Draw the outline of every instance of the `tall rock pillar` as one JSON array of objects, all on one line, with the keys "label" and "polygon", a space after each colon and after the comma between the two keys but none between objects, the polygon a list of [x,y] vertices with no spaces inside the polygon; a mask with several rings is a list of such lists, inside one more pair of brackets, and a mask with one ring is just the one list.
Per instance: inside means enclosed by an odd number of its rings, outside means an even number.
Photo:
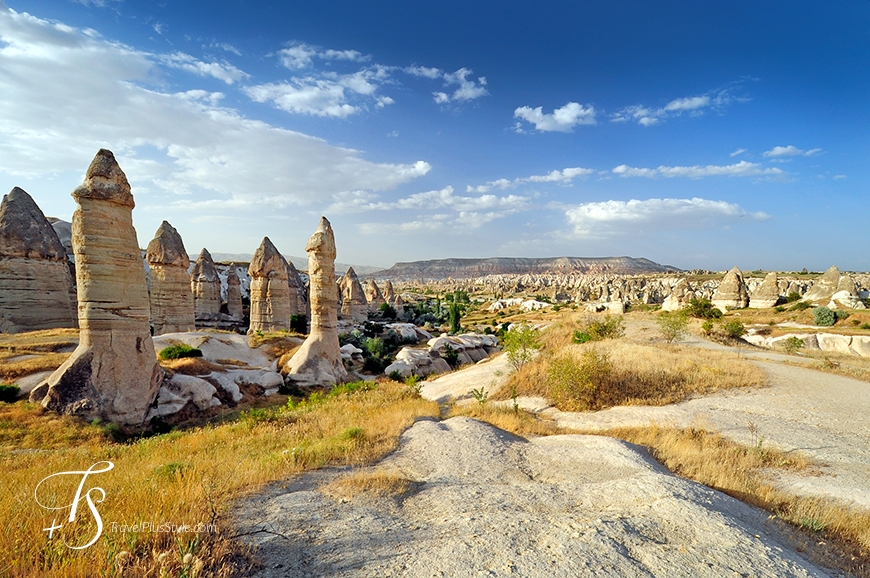
[{"label": "tall rock pillar", "polygon": [[234,262],[229,269],[227,279],[227,312],[234,321],[242,321],[244,317],[240,281]]},{"label": "tall rock pillar", "polygon": [[338,288],[336,283],[334,262],[336,255],[334,235],[329,221],[323,216],[318,227],[306,245],[309,262],[311,322],[310,333],[300,348],[285,365],[288,380],[304,385],[331,385],[347,380],[347,373],[343,363],[338,338]]},{"label": "tall rock pillar", "polygon": [[165,333],[195,331],[194,305],[188,272],[190,261],[179,233],[167,221],[163,221],[146,250],[146,257],[151,273],[150,309],[151,313],[151,321],[154,327],[154,335],[161,335]]},{"label": "tall rock pillar", "polygon": [[250,294],[250,324],[248,332],[261,331],[277,331],[289,329],[292,307],[296,299],[295,294],[291,305],[291,295],[288,277],[289,271],[288,264],[267,236],[265,237],[252,258],[248,271],[251,277]]},{"label": "tall rock pillar", "polygon": [[221,295],[221,283],[212,258],[207,249],[203,248],[190,275],[189,283],[194,300],[194,313],[196,323],[208,326],[220,319]]},{"label": "tall rock pillar", "polygon": [[69,359],[50,376],[46,384],[35,389],[31,397],[52,411],[83,416],[87,419],[99,418],[135,429],[143,426],[147,411],[155,398],[164,374],[157,363],[149,325],[149,302],[144,271],[132,218],[134,202],[127,179],[110,151],[101,149],[87,170],[85,182],[71,193],[78,205],[72,221],[72,242],[76,263],[80,343]]}]

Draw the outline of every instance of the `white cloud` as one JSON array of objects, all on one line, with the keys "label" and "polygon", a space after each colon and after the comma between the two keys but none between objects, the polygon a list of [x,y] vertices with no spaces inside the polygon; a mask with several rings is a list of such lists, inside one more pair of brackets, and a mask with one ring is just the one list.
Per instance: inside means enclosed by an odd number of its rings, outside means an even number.
[{"label": "white cloud", "polygon": [[312,65],[314,59],[333,61],[366,62],[372,57],[363,54],[355,50],[346,50],[324,49],[304,43],[296,42],[285,48],[278,51],[279,59],[282,65],[289,69],[294,70],[302,69]]},{"label": "white cloud", "polygon": [[[0,119],[0,157],[5,174],[44,177],[66,172],[81,174],[100,147],[113,149],[131,181],[139,209],[165,212],[169,206],[187,208],[206,214],[213,210],[238,207],[255,213],[267,207],[313,206],[339,191],[359,190],[384,191],[413,180],[432,169],[424,160],[405,164],[374,163],[363,158],[359,151],[329,145],[326,141],[245,117],[235,109],[216,106],[221,95],[190,86],[176,92],[160,92],[153,84],[165,74],[163,67],[185,63],[172,55],[155,55],[102,39],[98,35],[14,11],[0,4]],[[179,199],[176,191],[190,195]]]},{"label": "white cloud", "polygon": [[[435,103],[444,104],[457,101],[465,101],[479,98],[488,94],[485,88],[487,82],[485,77],[480,77],[475,81],[468,78],[472,73],[471,69],[461,68],[453,73],[446,73],[441,76],[447,86],[458,85],[451,95],[444,92],[433,92]],[[431,77],[426,73],[416,75],[421,76]],[[417,74],[413,72],[410,74]]]},{"label": "white cloud", "polygon": [[670,117],[685,115],[700,116],[708,110],[720,110],[733,102],[742,102],[748,99],[734,96],[734,91],[740,87],[743,83],[737,82],[701,95],[673,99],[662,107],[653,107],[642,105],[634,105],[626,107],[611,115],[611,122],[621,122],[634,121],[643,126],[650,126],[655,125]]},{"label": "white cloud", "polygon": [[405,72],[414,76],[423,77],[431,79],[438,79],[442,77],[444,73],[441,69],[419,66],[411,66],[404,69]]},{"label": "white cloud", "polygon": [[231,85],[234,83],[249,77],[249,75],[231,64],[225,62],[221,63],[213,62],[203,62],[188,54],[180,52],[176,52],[171,54],[162,55],[158,58],[162,63],[169,67],[184,70],[200,76],[210,76]]},{"label": "white cloud", "polygon": [[774,158],[778,158],[800,156],[813,156],[823,151],[819,148],[815,148],[807,150],[803,150],[798,148],[793,145],[786,146],[775,146],[774,148],[763,153],[763,157]]},{"label": "white cloud", "polygon": [[847,177],[847,176],[842,174],[838,174],[833,177],[834,180],[839,180],[848,178]]},{"label": "white cloud", "polygon": [[736,204],[699,198],[683,199],[666,198],[662,199],[654,199],[640,200],[592,202],[573,206],[566,211],[567,222],[573,227],[573,234],[578,237],[589,238],[598,238],[642,232],[681,229],[712,228],[737,219],[762,220],[769,216],[761,212],[751,213]]},{"label": "white cloud", "polygon": [[166,24],[159,22],[155,22],[152,26],[152,28],[157,34],[162,35],[166,28]]},{"label": "white cloud", "polygon": [[499,188],[503,190],[509,188],[514,188],[521,184],[533,182],[540,183],[555,182],[565,184],[571,183],[575,178],[587,176],[596,172],[596,170],[578,167],[573,167],[560,170],[554,170],[545,175],[534,175],[524,178],[517,178],[512,181],[504,178],[498,179],[475,187],[467,186],[466,192],[486,193],[494,188]]},{"label": "white cloud", "polygon": [[238,56],[242,55],[241,51],[233,45],[228,43],[212,41],[208,46],[210,48],[218,48],[226,52],[232,53]]},{"label": "white cloud", "polygon": [[732,157],[738,156],[748,151],[744,148],[740,148],[731,153],[730,154],[731,158]]},{"label": "white cloud", "polygon": [[620,165],[612,169],[612,173],[624,177],[644,177],[648,178],[661,177],[669,178],[684,177],[696,179],[713,176],[747,177],[754,176],[780,177],[786,175],[780,168],[763,168],[760,164],[741,161],[733,165],[679,166],[660,166],[656,168],[638,168],[625,165]]},{"label": "white cloud", "polygon": [[[555,131],[560,132],[571,132],[576,125],[596,125],[596,112],[592,104],[586,107],[576,102],[570,102],[562,107],[554,110],[552,114],[544,114],[541,107],[532,108],[527,106],[517,108],[514,112],[514,117],[524,120],[534,125],[538,131],[547,132]],[[522,133],[522,125],[518,122],[515,128]]]}]

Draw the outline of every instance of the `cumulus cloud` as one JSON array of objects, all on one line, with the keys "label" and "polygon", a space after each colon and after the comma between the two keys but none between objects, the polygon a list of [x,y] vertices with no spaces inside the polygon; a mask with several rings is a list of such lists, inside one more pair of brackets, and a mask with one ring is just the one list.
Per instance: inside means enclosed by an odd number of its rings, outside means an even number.
[{"label": "cumulus cloud", "polygon": [[[576,125],[596,125],[596,111],[592,105],[584,106],[576,102],[570,102],[560,108],[556,109],[550,114],[543,113],[542,107],[532,108],[528,106],[518,107],[514,112],[514,117],[528,122],[534,125],[536,130],[543,132],[571,132]],[[523,132],[523,126],[518,122],[514,127],[519,132]]]},{"label": "cumulus cloud", "polygon": [[611,115],[611,122],[623,122],[634,121],[643,126],[650,126],[658,124],[668,118],[687,114],[691,116],[699,116],[704,114],[708,111],[719,111],[734,102],[745,102],[747,98],[736,96],[735,92],[742,86],[741,82],[730,84],[723,88],[716,89],[700,95],[677,98],[660,107],[655,107],[639,104],[626,107]]},{"label": "cumulus cloud", "polygon": [[793,145],[789,145],[787,146],[776,146],[770,150],[764,152],[762,156],[770,158],[778,158],[800,156],[812,156],[822,152],[822,148],[815,148],[807,150],[803,150]]},{"label": "cumulus cloud", "polygon": [[599,238],[619,235],[666,230],[707,228],[716,227],[739,219],[760,220],[770,218],[764,212],[750,213],[737,204],[700,198],[682,199],[666,198],[662,199],[654,198],[646,200],[610,201],[585,203],[571,207],[566,210],[567,221],[573,228],[573,234],[578,237],[587,238]]},{"label": "cumulus cloud", "polygon": [[475,187],[467,186],[466,192],[472,192],[485,193],[495,188],[499,188],[503,190],[509,188],[513,188],[525,183],[545,183],[552,182],[564,184],[570,184],[575,178],[587,176],[596,172],[596,170],[578,167],[572,167],[561,170],[554,170],[545,175],[533,175],[528,177],[511,180],[501,178]]},{"label": "cumulus cloud", "polygon": [[249,78],[248,74],[229,63],[205,62],[183,52],[176,52],[171,54],[160,55],[158,58],[160,62],[169,67],[184,70],[203,77],[210,76],[231,85],[236,82]]},{"label": "cumulus cloud", "polygon": [[714,176],[747,177],[781,177],[786,174],[779,168],[764,168],[761,164],[741,161],[731,165],[660,166],[656,168],[639,168],[626,165],[620,165],[612,169],[612,173],[622,177],[644,177],[648,178],[663,177],[668,178],[683,177],[695,179]]},{"label": "cumulus cloud", "polygon": [[284,67],[293,70],[303,69],[312,65],[315,59],[330,61],[366,62],[372,58],[355,50],[347,50],[325,49],[305,43],[299,42],[293,42],[285,48],[278,51],[279,60]]},{"label": "cumulus cloud", "polygon": [[[450,95],[446,92],[434,92],[433,96],[436,103],[443,104],[459,101],[465,101],[479,98],[488,94],[485,88],[487,82],[485,77],[479,77],[476,81],[469,78],[473,71],[466,68],[462,68],[452,73],[441,73],[440,76],[443,79],[446,86],[457,86]],[[432,78],[431,73],[432,69],[422,69],[422,73],[412,72],[410,74]]]},{"label": "cumulus cloud", "polygon": [[360,190],[384,191],[428,173],[431,165],[423,161],[401,164],[377,163],[365,160],[359,151],[333,146],[320,139],[252,119],[231,108],[217,106],[222,95],[189,86],[180,91],[164,92],[154,81],[164,75],[165,68],[191,64],[190,60],[177,54],[155,55],[100,38],[97,34],[13,11],[0,4],[0,119],[0,157],[6,174],[41,177],[69,171],[81,174],[99,147],[113,148],[132,183],[139,207],[165,210],[167,205],[204,211],[238,207],[257,212],[264,207],[311,206],[340,191]]}]

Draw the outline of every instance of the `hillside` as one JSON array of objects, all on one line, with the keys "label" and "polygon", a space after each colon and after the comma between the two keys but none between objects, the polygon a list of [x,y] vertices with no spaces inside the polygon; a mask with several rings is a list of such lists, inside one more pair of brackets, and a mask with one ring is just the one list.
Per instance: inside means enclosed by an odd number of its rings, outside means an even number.
[{"label": "hillside", "polygon": [[537,274],[577,274],[600,273],[625,274],[663,273],[681,270],[675,267],[659,264],[645,258],[622,257],[589,258],[567,257],[545,258],[523,258],[497,257],[477,259],[446,259],[397,263],[388,269],[371,274],[372,277],[396,279],[420,279],[467,278],[488,275]]}]

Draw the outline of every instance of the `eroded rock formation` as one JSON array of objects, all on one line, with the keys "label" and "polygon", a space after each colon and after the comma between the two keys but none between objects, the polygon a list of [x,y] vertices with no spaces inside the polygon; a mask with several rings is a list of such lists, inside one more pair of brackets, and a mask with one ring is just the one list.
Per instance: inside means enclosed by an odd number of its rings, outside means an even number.
[{"label": "eroded rock formation", "polygon": [[154,328],[154,335],[169,333],[193,331],[195,328],[194,303],[188,271],[190,261],[182,240],[176,229],[164,220],[146,250],[146,260],[149,266],[151,283],[150,298],[151,321]]},{"label": "eroded rock formation", "polygon": [[839,270],[836,266],[832,266],[820,277],[814,281],[812,286],[803,297],[808,301],[825,305],[837,291],[840,281],[841,274]]},{"label": "eroded rock formation", "polygon": [[750,308],[767,308],[774,307],[779,299],[780,295],[779,290],[778,276],[776,272],[769,272],[761,284],[756,290],[751,293],[749,305]]},{"label": "eroded rock formation", "polygon": [[230,266],[227,276],[227,310],[229,315],[233,321],[242,321],[244,317],[241,290],[241,284],[234,264]]},{"label": "eroded rock formation", "polygon": [[341,280],[339,285],[341,293],[341,313],[343,318],[352,320],[357,323],[364,323],[367,319],[368,306],[365,293],[353,267],[349,267],[345,275]]},{"label": "eroded rock formation", "polygon": [[72,241],[77,267],[79,325],[81,329],[79,345],[70,358],[51,375],[47,382],[32,391],[31,399],[56,412],[79,415],[89,419],[99,418],[135,429],[143,426],[149,407],[154,400],[162,381],[163,373],[157,362],[149,326],[149,303],[142,260],[132,220],[133,199],[127,179],[110,150],[100,150],[88,169],[84,183],[72,192],[78,206],[72,221]]},{"label": "eroded rock formation", "polygon": [[365,297],[368,304],[369,311],[373,313],[378,312],[383,304],[385,304],[385,300],[377,284],[373,279],[369,279],[366,283],[365,290]]},{"label": "eroded rock formation", "polygon": [[726,275],[713,294],[711,301],[713,305],[723,311],[730,309],[739,309],[747,307],[749,303],[749,297],[742,273],[738,267],[733,267]]},{"label": "eroded rock formation", "polygon": [[76,327],[76,309],[72,296],[72,279],[65,250],[56,232],[32,198],[22,189],[16,187],[0,202],[0,332],[10,333],[64,327]]},{"label": "eroded rock formation", "polygon": [[[290,317],[293,312],[291,305],[291,293],[288,278],[289,268],[286,260],[275,247],[267,236],[265,237],[252,258],[248,271],[251,277],[250,296],[250,320],[249,333],[256,331],[276,331],[290,329]],[[294,304],[296,299],[294,294]]]},{"label": "eroded rock formation", "polygon": [[390,279],[385,282],[383,294],[385,302],[392,306],[396,311],[398,316],[401,317],[404,312],[404,303],[401,297],[396,293]]},{"label": "eroded rock formation", "polygon": [[309,261],[311,323],[310,333],[300,348],[286,364],[287,379],[302,385],[331,385],[347,380],[347,373],[343,365],[338,336],[338,293],[335,278],[334,262],[336,254],[334,235],[329,221],[323,216],[318,227],[306,245]]},{"label": "eroded rock formation", "polygon": [[197,324],[207,326],[213,324],[220,319],[221,295],[221,283],[212,258],[207,249],[203,248],[190,275],[190,285],[194,300],[194,306],[195,320]]}]

